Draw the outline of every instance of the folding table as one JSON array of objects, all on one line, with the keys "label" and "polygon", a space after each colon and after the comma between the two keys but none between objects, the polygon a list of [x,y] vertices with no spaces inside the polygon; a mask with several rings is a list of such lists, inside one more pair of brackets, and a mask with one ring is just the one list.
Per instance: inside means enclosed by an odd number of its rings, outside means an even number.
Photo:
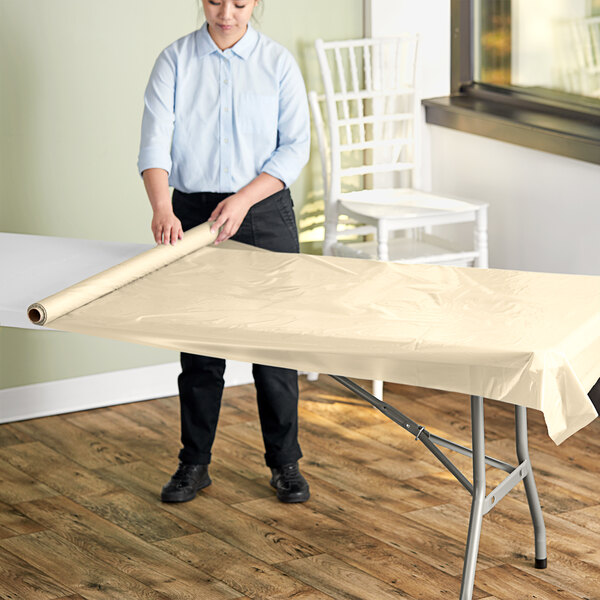
[{"label": "folding table", "polygon": [[[535,567],[546,567],[546,543],[544,523],[528,453],[526,408],[542,410],[550,437],[558,444],[598,416],[587,393],[600,377],[600,277],[422,265],[405,265],[348,258],[273,253],[230,242],[214,247],[214,236],[205,224],[186,232],[176,246],[158,246],[28,307],[31,321],[58,329],[207,355],[330,374],[424,444],[473,496],[460,599],[472,598],[482,518],[523,479],[535,531]],[[424,427],[350,381],[348,377],[389,381],[464,393],[471,397],[472,449],[429,433]],[[517,466],[512,465],[485,455],[483,397],[515,404]],[[471,482],[439,448],[443,447],[472,457],[473,477]],[[485,465],[507,471],[506,479],[486,496]]]}]

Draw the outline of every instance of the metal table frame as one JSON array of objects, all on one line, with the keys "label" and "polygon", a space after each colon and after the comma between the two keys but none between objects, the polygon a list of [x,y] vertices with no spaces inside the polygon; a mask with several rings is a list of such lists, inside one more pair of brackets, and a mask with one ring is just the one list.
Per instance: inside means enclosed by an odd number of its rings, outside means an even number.
[{"label": "metal table frame", "polygon": [[[460,600],[471,600],[472,596],[483,517],[509,492],[523,479],[534,528],[535,548],[535,567],[541,569],[547,567],[546,540],[546,531],[532,468],[529,457],[527,431],[527,408],[522,406],[515,406],[516,455],[519,463],[516,467],[485,454],[485,438],[483,397],[471,395],[472,450],[463,446],[430,433],[423,427],[390,405],[379,399],[345,377],[329,375],[334,379],[356,394],[421,441],[467,490],[472,496],[472,501],[460,595]],[[471,482],[437,446],[455,451],[466,456],[472,457],[473,465],[473,478]],[[509,473],[504,480],[486,495],[486,464]]]}]

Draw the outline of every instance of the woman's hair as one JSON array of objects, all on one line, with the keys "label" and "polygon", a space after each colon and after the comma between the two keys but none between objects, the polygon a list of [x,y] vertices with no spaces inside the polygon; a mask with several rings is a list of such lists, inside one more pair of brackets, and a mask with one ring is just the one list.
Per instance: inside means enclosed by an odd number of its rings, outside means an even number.
[{"label": "woman's hair", "polygon": [[[255,24],[261,24],[258,17],[263,15],[264,5],[265,0],[259,0],[258,4],[252,15],[251,21]],[[204,17],[202,4],[202,0],[196,0],[197,8],[197,26],[200,27],[204,21]]]}]

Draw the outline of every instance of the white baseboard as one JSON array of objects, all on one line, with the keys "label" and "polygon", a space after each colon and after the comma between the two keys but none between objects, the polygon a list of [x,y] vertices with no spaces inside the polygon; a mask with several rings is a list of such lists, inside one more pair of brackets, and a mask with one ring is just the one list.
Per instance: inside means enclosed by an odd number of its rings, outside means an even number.
[{"label": "white baseboard", "polygon": [[[177,377],[181,370],[180,364],[176,362],[165,364],[138,368],[16,387],[0,390],[0,423],[4,423],[108,406],[176,395],[178,394]],[[251,364],[228,360],[225,375],[225,387],[253,383]]]}]

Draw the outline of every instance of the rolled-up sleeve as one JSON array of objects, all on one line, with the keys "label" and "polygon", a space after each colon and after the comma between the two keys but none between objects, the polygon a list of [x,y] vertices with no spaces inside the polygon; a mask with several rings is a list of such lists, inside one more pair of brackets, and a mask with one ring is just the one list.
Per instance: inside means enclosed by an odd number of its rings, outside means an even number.
[{"label": "rolled-up sleeve", "polygon": [[174,124],[174,104],[176,67],[175,60],[166,50],[158,56],[145,91],[140,148],[138,159],[138,170],[141,175],[144,170],[151,168],[160,168],[166,170],[170,175],[172,166],[171,153],[171,147]]},{"label": "rolled-up sleeve", "polygon": [[304,166],[308,161],[310,150],[310,123],[306,89],[302,75],[299,68],[291,54],[286,54],[279,90],[278,137],[277,147],[263,166],[262,171],[282,180],[287,188],[295,181]]}]

